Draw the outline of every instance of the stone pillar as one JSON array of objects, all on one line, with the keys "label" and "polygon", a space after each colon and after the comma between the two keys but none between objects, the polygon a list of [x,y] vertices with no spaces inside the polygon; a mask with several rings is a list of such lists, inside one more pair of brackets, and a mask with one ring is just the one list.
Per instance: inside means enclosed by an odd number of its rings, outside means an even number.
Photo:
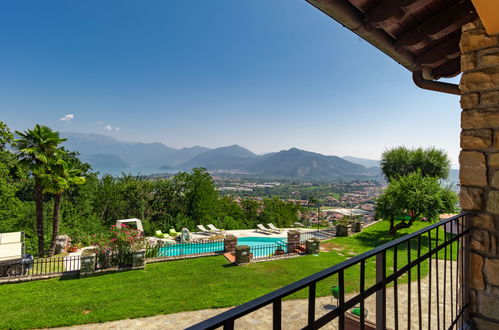
[{"label": "stone pillar", "polygon": [[228,253],[233,253],[235,252],[235,248],[237,245],[238,239],[236,236],[232,235],[227,235],[224,240],[224,251]]},{"label": "stone pillar", "polygon": [[296,230],[289,230],[287,233],[287,252],[292,254],[299,245],[300,241],[300,232]]},{"label": "stone pillar", "polygon": [[309,254],[318,254],[320,251],[320,240],[317,238],[314,238],[306,240],[306,253]]},{"label": "stone pillar", "polygon": [[488,35],[479,20],[463,26],[460,45],[461,49],[461,66],[463,73],[460,84],[461,95],[461,129],[460,178],[461,187],[460,199],[462,210],[472,211],[469,276],[470,280],[470,315],[477,329],[499,328],[499,164],[499,35]]},{"label": "stone pillar", "polygon": [[95,272],[96,259],[96,255],[94,253],[91,253],[83,255],[80,258],[80,277],[83,277],[91,275]]},{"label": "stone pillar", "polygon": [[146,250],[144,249],[140,249],[142,250],[133,251],[132,254],[132,268],[135,269],[144,269],[145,267],[145,259]]},{"label": "stone pillar", "polygon": [[236,246],[235,249],[235,263],[239,265],[248,263],[251,261],[250,248],[250,247],[246,245],[241,245],[243,246]]}]

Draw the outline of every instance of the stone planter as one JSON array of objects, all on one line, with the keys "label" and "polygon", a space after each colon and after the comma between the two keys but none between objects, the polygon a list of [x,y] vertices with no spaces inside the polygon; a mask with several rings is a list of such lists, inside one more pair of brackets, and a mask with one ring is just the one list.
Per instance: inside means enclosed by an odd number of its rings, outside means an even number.
[{"label": "stone planter", "polygon": [[338,224],[337,226],[336,224],[336,236],[339,237],[347,237],[352,235],[351,225]]},{"label": "stone planter", "polygon": [[352,232],[361,232],[363,228],[363,222],[361,221],[358,221],[354,222],[351,226]]},{"label": "stone planter", "polygon": [[139,250],[132,252],[132,268],[137,269],[144,269],[145,267],[145,259],[146,250],[144,249],[140,249],[142,250]]},{"label": "stone planter", "polygon": [[306,240],[306,253],[309,254],[318,254],[320,251],[320,240],[316,238],[314,238]]},{"label": "stone planter", "polygon": [[246,245],[242,245],[240,246],[236,246],[235,249],[235,263],[239,265],[249,263],[251,260],[250,251],[250,247]]}]

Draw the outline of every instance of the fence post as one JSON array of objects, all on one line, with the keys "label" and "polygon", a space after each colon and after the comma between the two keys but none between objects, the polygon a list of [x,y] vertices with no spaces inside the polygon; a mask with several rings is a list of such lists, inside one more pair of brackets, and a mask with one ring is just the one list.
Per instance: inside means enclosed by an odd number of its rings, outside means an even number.
[{"label": "fence post", "polygon": [[320,251],[320,240],[317,238],[313,238],[306,240],[306,253],[309,254],[318,254]]},{"label": "fence post", "polygon": [[145,267],[145,254],[146,250],[144,249],[140,249],[142,250],[133,251],[132,254],[132,268],[135,269],[144,269]]},{"label": "fence post", "polygon": [[299,246],[300,240],[300,232],[295,230],[289,230],[287,233],[287,252],[289,253],[293,253],[295,249]]},{"label": "fence post", "polygon": [[227,235],[224,240],[224,251],[227,253],[234,253],[237,245],[238,239],[236,236],[232,235]]},{"label": "fence post", "polygon": [[92,275],[95,271],[96,265],[96,257],[95,253],[89,253],[91,254],[82,255],[80,258],[80,277],[84,277]]},{"label": "fence post", "polygon": [[[381,282],[382,287],[376,291],[376,330],[382,330],[386,329],[386,285],[384,282],[386,278],[386,251],[382,251],[376,255],[376,282],[379,283]],[[393,312],[398,312],[397,310]]]},{"label": "fence post", "polygon": [[236,246],[235,249],[235,263],[239,265],[249,263],[251,260],[250,251],[250,247],[246,245],[241,245],[243,246]]}]

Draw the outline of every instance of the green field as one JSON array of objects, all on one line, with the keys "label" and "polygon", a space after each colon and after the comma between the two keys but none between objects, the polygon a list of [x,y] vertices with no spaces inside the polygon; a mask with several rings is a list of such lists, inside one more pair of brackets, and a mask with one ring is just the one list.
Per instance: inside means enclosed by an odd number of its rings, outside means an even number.
[{"label": "green field", "polygon": [[[257,263],[239,267],[229,265],[225,258],[221,256],[148,264],[145,270],[124,272],[83,279],[53,279],[0,286],[0,316],[0,328],[33,328],[61,326],[148,316],[194,310],[232,306],[240,304],[343,261],[356,254],[364,252],[394,238],[386,235],[387,223],[381,222],[370,227],[358,235],[347,238],[336,238],[322,244],[331,252],[323,252],[318,256],[309,255],[296,258]],[[358,268],[355,267],[345,272],[345,283],[348,291],[358,291]],[[329,286],[336,284],[336,278],[332,277],[319,283],[317,287],[318,295],[329,295]],[[366,269],[367,285],[374,281],[374,259],[368,261]],[[399,236],[426,226],[426,223],[417,223],[412,228],[401,232]],[[294,294],[291,298],[306,298],[307,289]],[[387,262],[388,269],[392,264],[392,255],[389,251]],[[415,244],[411,248],[412,259],[416,256]],[[426,274],[428,265],[423,265],[421,273]],[[422,240],[424,251],[427,241]]]}]

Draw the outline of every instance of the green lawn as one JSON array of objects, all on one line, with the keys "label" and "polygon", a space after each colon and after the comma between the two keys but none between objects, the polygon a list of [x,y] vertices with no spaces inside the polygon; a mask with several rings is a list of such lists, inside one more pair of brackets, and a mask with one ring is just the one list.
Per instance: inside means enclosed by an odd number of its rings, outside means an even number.
[{"label": "green lawn", "polygon": [[[393,238],[386,235],[387,223],[379,223],[368,228],[362,233],[350,238],[335,238],[324,245],[333,249],[329,252],[323,252],[318,256],[309,255],[296,258],[257,263],[239,267],[230,266],[222,256],[149,264],[143,271],[130,271],[83,279],[52,279],[16,284],[0,285],[0,328],[25,328],[48,327],[107,321],[201,309],[232,306],[240,304],[288,284],[345,260],[350,256],[364,252]],[[358,290],[358,267],[345,272],[345,281],[348,291]],[[336,277],[321,281],[317,287],[318,295],[328,295],[330,286],[336,284]],[[369,261],[365,271],[371,284],[374,280],[374,259]],[[419,223],[409,230],[401,231],[400,235],[422,228],[427,224]],[[307,289],[295,294],[290,298],[306,297]],[[422,274],[426,273],[427,264],[422,266]],[[389,252],[387,266],[392,264]],[[417,252],[412,248],[411,252],[414,258]]]}]

